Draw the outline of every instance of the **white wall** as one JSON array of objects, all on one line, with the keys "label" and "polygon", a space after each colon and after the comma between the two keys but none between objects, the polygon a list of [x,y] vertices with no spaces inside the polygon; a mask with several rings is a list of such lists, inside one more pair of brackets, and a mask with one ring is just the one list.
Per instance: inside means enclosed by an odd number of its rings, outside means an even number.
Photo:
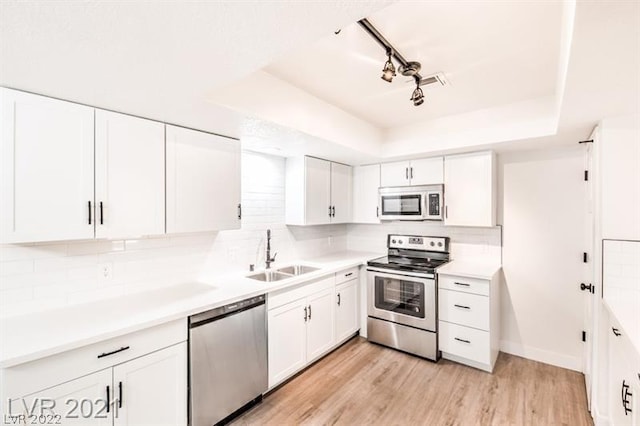
[{"label": "white wall", "polygon": [[[283,262],[297,258],[308,258],[346,249],[346,225],[337,225],[297,228],[284,226],[284,188],[285,158],[247,152],[242,153],[242,189],[243,218],[241,230],[127,240],[67,242],[0,246],[0,316],[62,306],[132,293],[207,277],[225,272],[247,270],[250,263],[264,267],[264,237],[268,228],[272,229],[272,251],[278,252],[278,261]],[[104,277],[104,267],[109,270],[108,277]]]},{"label": "white wall", "polygon": [[498,221],[503,224],[503,264],[504,280],[501,297],[501,350],[510,353],[539,361],[580,371],[582,352],[581,332],[583,328],[583,295],[578,286],[588,272],[582,260],[582,252],[586,251],[587,225],[586,184],[583,179],[584,163],[584,147],[576,144],[575,147],[503,154],[499,156],[499,178],[502,195]]}]

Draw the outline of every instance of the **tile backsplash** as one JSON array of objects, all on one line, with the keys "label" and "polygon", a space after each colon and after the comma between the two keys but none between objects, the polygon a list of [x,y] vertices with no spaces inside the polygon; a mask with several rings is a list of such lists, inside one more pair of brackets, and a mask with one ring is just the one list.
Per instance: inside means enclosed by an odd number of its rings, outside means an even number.
[{"label": "tile backsplash", "polygon": [[248,264],[264,265],[266,228],[272,230],[272,252],[278,252],[277,261],[284,262],[299,258],[309,258],[347,249],[347,225],[334,225],[307,227],[288,227],[284,225],[285,205],[285,158],[243,151],[242,160],[242,198],[243,212],[242,229],[236,230],[184,235],[172,235],[139,239],[111,241],[74,241],[0,246],[0,316],[4,316],[80,303],[153,289],[235,271],[248,271]]},{"label": "tile backsplash", "polygon": [[285,158],[244,151],[242,155],[242,197],[243,213],[242,228],[238,230],[182,235],[173,235],[126,240],[109,241],[103,240],[59,242],[0,246],[0,317],[103,299],[215,276],[233,271],[248,271],[248,264],[255,264],[259,268],[264,266],[266,229],[272,229],[272,252],[278,252],[277,261],[281,263],[301,258],[311,258],[334,252],[352,250],[385,253],[386,249],[386,235],[390,233],[402,233],[451,237],[452,257],[500,262],[501,246],[501,228],[445,228],[442,223],[422,222],[396,222],[377,225],[335,225],[295,227],[285,225]]}]

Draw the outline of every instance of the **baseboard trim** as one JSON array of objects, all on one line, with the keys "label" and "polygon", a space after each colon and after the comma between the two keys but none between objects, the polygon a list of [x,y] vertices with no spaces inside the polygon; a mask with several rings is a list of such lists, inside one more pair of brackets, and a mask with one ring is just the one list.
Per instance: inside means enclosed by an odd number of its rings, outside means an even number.
[{"label": "baseboard trim", "polygon": [[500,342],[500,351],[532,360],[575,371],[582,372],[582,363],[580,358],[570,356],[537,348],[522,345],[518,343],[504,340]]}]

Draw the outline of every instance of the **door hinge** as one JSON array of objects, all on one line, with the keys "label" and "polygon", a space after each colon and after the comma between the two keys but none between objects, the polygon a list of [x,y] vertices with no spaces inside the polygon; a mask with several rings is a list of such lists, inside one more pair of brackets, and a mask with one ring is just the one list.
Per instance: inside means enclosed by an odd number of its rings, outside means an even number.
[{"label": "door hinge", "polygon": [[586,342],[586,331],[582,331],[582,342]]},{"label": "door hinge", "polygon": [[586,170],[584,172],[584,181],[588,181],[589,179],[589,172],[590,171]]},{"label": "door hinge", "polygon": [[588,261],[588,256],[586,252],[583,252],[583,263],[587,263]]}]

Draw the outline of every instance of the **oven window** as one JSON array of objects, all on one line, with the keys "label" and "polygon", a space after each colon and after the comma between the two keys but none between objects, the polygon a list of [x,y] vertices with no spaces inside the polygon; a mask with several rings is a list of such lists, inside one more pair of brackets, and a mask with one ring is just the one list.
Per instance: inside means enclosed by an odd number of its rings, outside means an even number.
[{"label": "oven window", "polygon": [[413,195],[396,195],[382,196],[382,215],[422,215],[421,202],[421,194],[415,194]]},{"label": "oven window", "polygon": [[425,290],[424,283],[393,278],[375,276],[375,304],[376,308],[420,318],[425,318]]}]

